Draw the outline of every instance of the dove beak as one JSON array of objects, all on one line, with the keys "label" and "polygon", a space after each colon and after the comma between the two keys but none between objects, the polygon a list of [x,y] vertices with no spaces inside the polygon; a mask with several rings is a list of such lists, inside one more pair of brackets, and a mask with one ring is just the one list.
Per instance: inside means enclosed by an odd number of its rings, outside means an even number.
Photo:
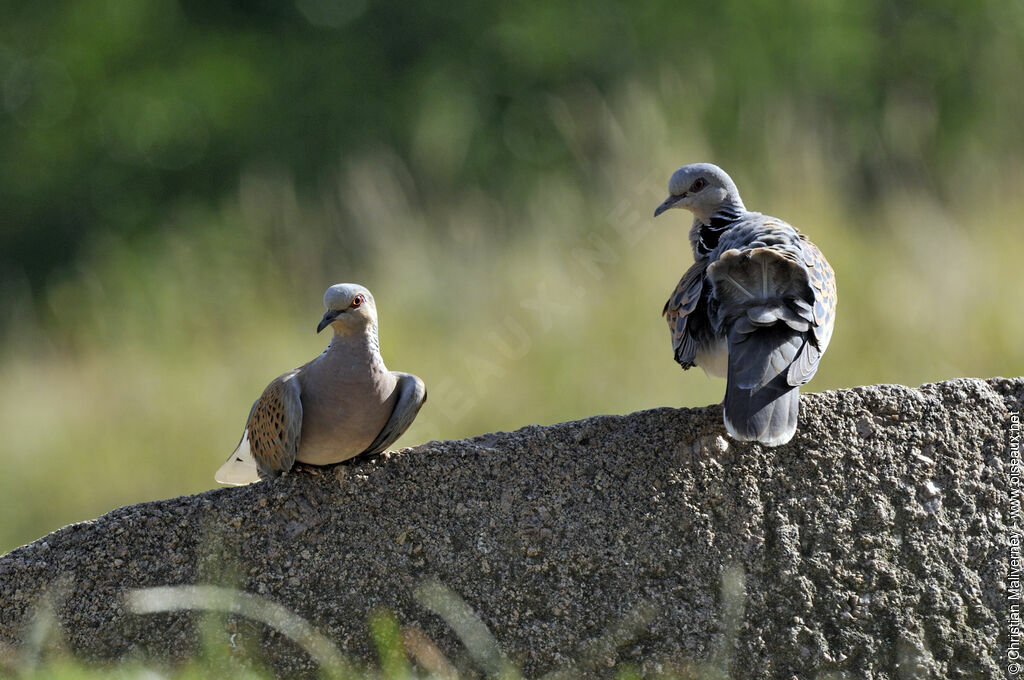
[{"label": "dove beak", "polygon": [[323,317],[316,328],[316,332],[319,333],[336,319],[340,315],[343,310],[328,310]]},{"label": "dove beak", "polygon": [[657,207],[654,213],[655,218],[664,212],[674,207],[681,200],[687,195],[684,193],[680,195],[671,195]]}]

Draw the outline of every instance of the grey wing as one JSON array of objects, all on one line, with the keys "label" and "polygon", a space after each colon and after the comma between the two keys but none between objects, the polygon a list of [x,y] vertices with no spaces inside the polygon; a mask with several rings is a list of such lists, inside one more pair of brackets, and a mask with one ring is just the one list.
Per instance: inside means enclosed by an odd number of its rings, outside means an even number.
[{"label": "grey wing", "polygon": [[288,470],[293,466],[300,441],[302,420],[301,390],[297,376],[301,369],[296,369],[285,374],[272,381],[254,405],[247,426],[247,434],[250,450],[261,478],[273,478]]},{"label": "grey wing", "polygon": [[705,264],[698,262],[691,266],[683,276],[672,295],[664,306],[663,314],[670,328],[675,359],[685,369],[694,367],[698,343],[693,327],[698,320],[691,317],[702,297],[705,268]]},{"label": "grey wing", "polygon": [[837,295],[834,271],[818,248],[801,234],[801,242],[803,249],[804,262],[808,269],[808,278],[814,294],[813,309],[815,324],[815,337],[821,352],[824,352],[830,340],[834,324],[837,304]]},{"label": "grey wing", "polygon": [[802,260],[806,268],[811,297],[808,301],[811,307],[810,314],[813,319],[813,340],[805,343],[803,349],[790,368],[788,378],[790,384],[798,385],[806,383],[815,373],[821,358],[829,344],[833,329],[837,304],[836,280],[833,270],[818,248],[801,233],[800,238],[803,254]]},{"label": "grey wing", "polygon": [[398,399],[391,414],[383,429],[376,438],[362,454],[372,455],[383,451],[403,434],[413,422],[427,397],[425,385],[421,379],[414,375],[400,372],[392,372],[397,378]]},{"label": "grey wing", "polygon": [[[831,336],[834,319],[836,295],[834,274],[821,252],[806,237],[784,221],[759,214],[752,214],[730,230],[720,243],[717,259],[721,262],[741,253],[748,258],[761,258],[762,264],[775,270],[777,284],[785,284],[790,289],[784,296],[792,307],[791,311],[810,325],[803,344],[787,371],[787,383],[793,386],[803,385],[813,377]],[[720,300],[720,287],[716,285],[713,293],[719,306],[719,317],[733,309],[749,305],[730,305]],[[757,271],[749,270],[748,275],[756,275]],[[739,297],[751,297],[748,293]]]}]

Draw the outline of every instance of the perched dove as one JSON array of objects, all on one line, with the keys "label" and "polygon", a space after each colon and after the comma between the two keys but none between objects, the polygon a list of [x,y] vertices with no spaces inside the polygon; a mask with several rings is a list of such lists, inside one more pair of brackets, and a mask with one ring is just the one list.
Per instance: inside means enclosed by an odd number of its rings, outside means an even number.
[{"label": "perched dove", "polygon": [[680,168],[669,179],[669,196],[654,212],[655,217],[672,208],[685,208],[695,215],[689,236],[695,259],[662,310],[670,327],[676,360],[685,370],[699,364],[709,375],[727,376],[723,423],[731,436],[738,440],[754,440],[773,446],[789,442],[797,427],[799,388],[813,377],[832,334],[837,299],[834,272],[818,248],[792,226],[778,219],[746,210],[734,182],[720,167],[700,162]]},{"label": "perched dove", "polygon": [[329,287],[324,296],[325,313],[317,328],[318,333],[328,326],[333,328],[333,338],[325,351],[312,361],[273,380],[252,406],[240,444],[215,475],[216,481],[227,484],[247,484],[261,478],[273,478],[290,469],[296,461],[317,465],[333,464],[358,455],[380,453],[410,426],[426,399],[424,382],[412,374],[388,371],[380,355],[375,302],[369,290],[357,284],[339,284]]}]

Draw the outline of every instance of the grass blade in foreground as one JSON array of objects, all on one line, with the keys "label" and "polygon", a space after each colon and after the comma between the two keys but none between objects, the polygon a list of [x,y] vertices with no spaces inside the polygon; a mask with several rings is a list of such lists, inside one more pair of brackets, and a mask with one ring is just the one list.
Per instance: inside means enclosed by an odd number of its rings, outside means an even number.
[{"label": "grass blade in foreground", "polygon": [[296,643],[316,661],[325,675],[332,678],[348,678],[347,664],[335,645],[303,619],[286,608],[276,603],[239,590],[214,586],[169,586],[137,589],[130,592],[127,597],[127,603],[130,610],[137,614],[145,614],[187,610],[205,610],[239,615],[268,625]]},{"label": "grass blade in foreground", "polygon": [[473,609],[453,591],[439,582],[430,581],[421,585],[416,592],[416,599],[425,607],[443,619],[452,629],[461,640],[472,657],[489,676],[503,680],[517,680],[521,678],[520,673],[504,654],[490,631]]}]

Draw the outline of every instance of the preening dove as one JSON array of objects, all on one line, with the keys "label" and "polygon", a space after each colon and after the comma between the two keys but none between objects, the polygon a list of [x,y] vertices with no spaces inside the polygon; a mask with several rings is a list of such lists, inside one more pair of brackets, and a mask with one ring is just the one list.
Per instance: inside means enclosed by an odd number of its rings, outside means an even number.
[{"label": "preening dove", "polygon": [[695,262],[686,272],[662,311],[669,324],[676,361],[685,369],[700,365],[708,374],[728,377],[724,406],[724,427],[736,440],[756,440],[772,447],[791,440],[797,427],[799,388],[813,377],[831,338],[836,310],[836,284],[833,270],[817,247],[793,227],[779,219],[746,210],[734,182],[721,168],[704,162],[680,167],[669,179],[669,196],[654,212],[655,217],[672,208],[686,208],[695,216],[689,234]]}]

